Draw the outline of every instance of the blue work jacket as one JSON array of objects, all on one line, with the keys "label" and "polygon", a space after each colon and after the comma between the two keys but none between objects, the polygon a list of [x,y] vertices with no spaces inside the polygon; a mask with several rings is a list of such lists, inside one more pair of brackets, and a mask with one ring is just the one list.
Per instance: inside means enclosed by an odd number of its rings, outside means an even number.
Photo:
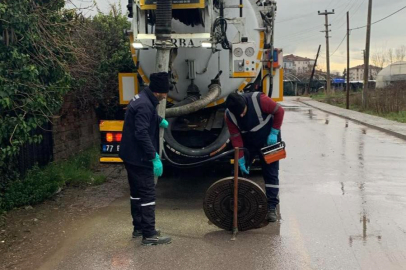
[{"label": "blue work jacket", "polygon": [[153,94],[147,86],[144,90],[133,98],[128,105],[125,116],[122,139],[120,146],[119,157],[125,162],[133,165],[150,167],[154,166],[150,160],[154,159],[159,149],[159,125],[163,119],[158,114],[156,108],[159,103],[158,99]]}]

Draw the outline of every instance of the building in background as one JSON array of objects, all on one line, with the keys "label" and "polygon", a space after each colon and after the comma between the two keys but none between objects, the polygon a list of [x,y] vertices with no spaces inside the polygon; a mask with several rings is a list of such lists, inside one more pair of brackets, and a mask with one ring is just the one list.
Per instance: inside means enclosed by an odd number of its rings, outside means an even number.
[{"label": "building in background", "polygon": [[[350,74],[350,81],[363,81],[364,79],[364,65],[358,65],[358,66],[350,68],[349,72]],[[369,66],[369,80],[376,80],[376,78],[378,74],[378,73],[383,69],[376,66],[370,65]]]},{"label": "building in background", "polygon": [[297,74],[303,74],[311,72],[312,69],[315,62],[315,60],[304,57],[296,56],[292,54],[284,56],[283,61],[284,59],[284,68],[285,72]]}]

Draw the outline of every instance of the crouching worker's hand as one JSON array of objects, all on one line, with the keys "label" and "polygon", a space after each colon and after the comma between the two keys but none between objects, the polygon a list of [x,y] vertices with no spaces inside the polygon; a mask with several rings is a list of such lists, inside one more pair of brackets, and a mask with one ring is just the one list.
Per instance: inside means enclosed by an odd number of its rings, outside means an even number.
[{"label": "crouching worker's hand", "polygon": [[241,157],[238,161],[239,166],[241,171],[243,174],[247,174],[248,176],[249,172],[249,166],[247,169],[245,163],[245,158],[243,157]]},{"label": "crouching worker's hand", "polygon": [[154,175],[155,176],[159,177],[162,176],[163,172],[163,165],[157,152],[156,155],[154,159],[152,161],[153,165]]},{"label": "crouching worker's hand", "polygon": [[169,124],[167,120],[166,119],[162,119],[161,124],[160,122],[159,127],[166,128],[164,129],[168,128]]},{"label": "crouching worker's hand", "polygon": [[270,133],[267,139],[267,145],[272,145],[277,143],[277,139],[279,132],[279,130],[277,129],[272,128]]}]

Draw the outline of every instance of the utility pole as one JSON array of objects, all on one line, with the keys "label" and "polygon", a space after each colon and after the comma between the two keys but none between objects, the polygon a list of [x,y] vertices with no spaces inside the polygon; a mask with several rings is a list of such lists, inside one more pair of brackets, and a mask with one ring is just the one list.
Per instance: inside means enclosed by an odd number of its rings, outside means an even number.
[{"label": "utility pole", "polygon": [[[321,45],[319,45],[315,61],[315,63],[314,63],[311,75],[309,82],[309,88],[307,89],[311,89],[312,81],[313,81],[313,77],[315,72],[315,68],[317,64],[317,62],[319,55],[321,47]],[[308,94],[307,92],[306,94]]]},{"label": "utility pole", "polygon": [[349,50],[350,42],[349,38],[350,36],[349,17],[349,11],[347,11],[347,72],[346,77],[347,75],[346,93],[346,109],[349,109],[349,99],[350,81],[349,75],[350,73],[349,71],[350,67],[350,48]]},{"label": "utility pole", "polygon": [[372,0],[369,0],[368,9],[367,34],[366,32],[366,44],[364,66],[364,87],[362,95],[362,103],[364,109],[368,106],[368,92],[369,62],[370,48],[371,28],[372,7]]},{"label": "utility pole", "polygon": [[330,78],[330,62],[329,43],[329,32],[332,31],[327,28],[330,26],[332,26],[328,24],[328,15],[330,15],[335,14],[334,9],[330,12],[329,13],[326,9],[324,13],[323,11],[322,14],[319,10],[318,13],[320,15],[324,15],[325,17],[325,26],[326,30],[320,32],[325,32],[326,34],[326,55],[327,73],[327,94],[330,94],[331,87]]}]

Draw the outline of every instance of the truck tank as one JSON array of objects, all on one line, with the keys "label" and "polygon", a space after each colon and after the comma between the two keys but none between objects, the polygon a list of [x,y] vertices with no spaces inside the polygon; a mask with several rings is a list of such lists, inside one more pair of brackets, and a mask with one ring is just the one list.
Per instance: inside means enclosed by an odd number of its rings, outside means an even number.
[{"label": "truck tank", "polygon": [[[224,101],[231,92],[261,91],[278,101],[282,100],[283,87],[282,50],[273,48],[274,21],[276,10],[276,1],[227,0],[172,0],[171,42],[168,46],[170,53],[169,71],[171,75],[172,90],[168,93],[166,114],[170,125],[164,136],[164,150],[169,158],[177,161],[204,160],[217,155],[226,149],[229,143],[229,135],[224,120]],[[148,85],[150,75],[156,71],[156,43],[155,28],[157,20],[156,13],[156,0],[129,0],[128,8],[132,23],[130,34],[132,56],[138,70],[137,74],[140,85]]]}]

